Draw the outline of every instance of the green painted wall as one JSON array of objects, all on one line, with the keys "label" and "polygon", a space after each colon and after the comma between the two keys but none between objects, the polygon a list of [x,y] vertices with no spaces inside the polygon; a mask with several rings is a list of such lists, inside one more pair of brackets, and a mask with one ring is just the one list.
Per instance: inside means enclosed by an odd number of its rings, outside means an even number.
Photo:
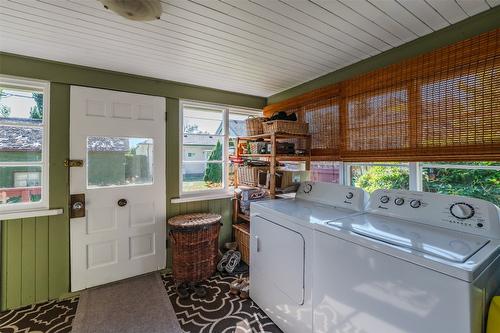
[{"label": "green painted wall", "polygon": [[268,104],[272,104],[310,91],[318,88],[333,84],[370,71],[396,63],[408,58],[451,44],[500,27],[500,5],[494,8],[474,16],[428,35],[419,38],[415,40],[377,55],[304,83],[284,91],[268,97]]},{"label": "green painted wall", "polygon": [[[265,99],[256,97],[135,76],[30,58],[10,54],[0,53],[0,74],[5,74],[51,81],[50,140],[50,208],[65,208],[68,202],[69,190],[68,170],[63,166],[63,162],[69,155],[69,128],[70,84],[161,96],[167,97],[167,131],[166,138],[167,212],[168,216],[189,212],[208,211],[220,213],[224,217],[220,240],[221,244],[231,238],[231,205],[229,200],[217,200],[178,204],[170,204],[170,199],[178,196],[179,172],[179,98],[189,99],[247,107],[262,108],[265,104]],[[59,297],[68,293],[70,281],[69,234],[69,219],[66,209],[63,215],[55,216],[2,221],[2,265],[0,292],[0,309],[12,308]]]}]

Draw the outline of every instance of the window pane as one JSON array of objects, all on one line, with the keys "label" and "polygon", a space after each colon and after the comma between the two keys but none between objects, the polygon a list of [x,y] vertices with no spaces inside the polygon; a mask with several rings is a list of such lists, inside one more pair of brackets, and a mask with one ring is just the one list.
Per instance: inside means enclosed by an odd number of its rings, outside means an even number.
[{"label": "window pane", "polygon": [[21,203],[37,202],[41,200],[41,166],[10,166],[8,167],[0,167],[0,206],[8,204]]},{"label": "window pane", "polygon": [[331,161],[319,161],[317,162],[311,162],[311,180],[314,181],[319,182],[340,183],[340,163]]},{"label": "window pane", "polygon": [[367,165],[350,165],[351,183],[354,186],[360,187],[369,192],[372,192],[378,189],[409,189],[409,168],[405,166],[386,166],[365,164]]},{"label": "window pane", "polygon": [[183,123],[184,127],[183,130],[185,134],[209,134],[224,135],[223,116],[222,110],[201,108],[185,106],[183,110]]},{"label": "window pane", "polygon": [[38,161],[42,160],[43,127],[2,126],[0,127],[0,162],[15,162]]},{"label": "window pane", "polygon": [[423,167],[423,190],[429,192],[433,192],[456,195],[460,195],[478,198],[487,200],[497,205],[500,205],[500,170],[463,169],[447,168],[437,168]]},{"label": "window pane", "polygon": [[11,122],[19,122],[24,123],[25,121],[29,121],[33,123],[41,124],[43,116],[43,93],[35,91],[13,89],[6,87],[0,87],[0,120]]},{"label": "window pane", "polygon": [[98,137],[94,136],[87,138],[88,180],[88,187],[91,188],[111,186],[122,186],[146,184],[153,184],[153,140],[149,138]]},{"label": "window pane", "polygon": [[182,192],[199,191],[213,189],[219,189],[223,188],[223,163],[202,163],[195,162],[191,163],[183,163],[182,168]]},{"label": "window pane", "polygon": [[229,137],[246,136],[247,134],[246,128],[246,124],[245,120],[250,116],[243,114],[230,112],[229,115]]},{"label": "window pane", "polygon": [[207,161],[209,160],[222,161],[223,157],[224,136],[200,135],[192,135],[184,134],[183,141],[183,161]]}]

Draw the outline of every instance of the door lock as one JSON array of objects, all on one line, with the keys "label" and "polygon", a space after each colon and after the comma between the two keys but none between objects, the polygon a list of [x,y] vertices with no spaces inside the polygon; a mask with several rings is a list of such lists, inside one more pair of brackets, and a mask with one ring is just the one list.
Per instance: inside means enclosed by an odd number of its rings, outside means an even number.
[{"label": "door lock", "polygon": [[70,218],[76,218],[85,217],[85,194],[81,193],[83,194],[72,194],[70,197]]},{"label": "door lock", "polygon": [[126,206],[128,202],[127,200],[122,198],[123,199],[119,199],[117,203],[118,205],[118,206],[122,207]]}]

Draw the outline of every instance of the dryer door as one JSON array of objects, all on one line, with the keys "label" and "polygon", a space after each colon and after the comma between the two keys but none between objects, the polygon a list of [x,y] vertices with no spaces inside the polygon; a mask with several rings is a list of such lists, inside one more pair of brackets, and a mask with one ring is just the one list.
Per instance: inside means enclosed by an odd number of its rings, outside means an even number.
[{"label": "dryer door", "polygon": [[302,305],[304,302],[304,274],[305,252],[305,242],[303,236],[299,233],[293,230],[277,224],[258,216],[252,218],[251,227],[251,258],[250,262],[251,286],[251,296],[257,303],[261,302],[264,307],[279,299],[283,302],[295,305]]}]

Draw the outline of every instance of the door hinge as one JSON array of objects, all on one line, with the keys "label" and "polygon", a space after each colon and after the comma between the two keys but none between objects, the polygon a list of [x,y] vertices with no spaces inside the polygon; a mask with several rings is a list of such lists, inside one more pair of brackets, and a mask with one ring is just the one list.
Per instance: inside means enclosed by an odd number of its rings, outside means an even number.
[{"label": "door hinge", "polygon": [[64,166],[67,167],[83,167],[83,160],[74,160],[66,159],[64,162]]}]

